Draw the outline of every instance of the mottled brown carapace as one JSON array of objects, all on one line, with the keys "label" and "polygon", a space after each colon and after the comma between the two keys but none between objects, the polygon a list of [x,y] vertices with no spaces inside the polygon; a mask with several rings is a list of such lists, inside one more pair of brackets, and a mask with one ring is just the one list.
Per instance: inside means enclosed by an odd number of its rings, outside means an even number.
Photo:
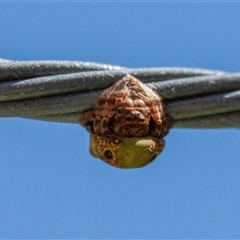
[{"label": "mottled brown carapace", "polygon": [[[142,83],[132,76],[127,75],[112,86],[104,91],[97,101],[94,110],[84,113],[80,118],[80,123],[88,129],[92,133],[90,147],[90,151],[94,157],[98,157],[107,162],[113,158],[115,159],[114,162],[118,162],[117,167],[126,167],[120,164],[126,160],[116,159],[116,150],[111,149],[112,144],[109,144],[109,149],[105,145],[104,150],[106,152],[101,152],[100,147],[103,141],[111,143],[115,141],[121,146],[121,142],[127,142],[133,144],[132,151],[134,152],[134,146],[140,141],[151,138],[153,142],[148,143],[152,145],[154,141],[155,148],[144,146],[149,151],[154,153],[152,154],[148,154],[147,158],[153,158],[149,155],[154,155],[154,157],[160,153],[164,147],[164,142],[163,138],[168,132],[173,123],[172,119],[167,115],[164,109],[164,105],[162,100],[155,90]],[[152,161],[146,159],[139,165],[143,166]],[[136,164],[130,164],[130,167],[141,167]],[[126,141],[133,137],[136,141]],[[99,141],[99,148],[97,151],[98,146],[97,141]],[[139,158],[139,155],[138,157],[133,154],[135,158]],[[159,139],[161,139],[161,144],[159,144]],[[121,156],[117,156],[117,158],[121,158]],[[132,162],[138,161],[136,159]]]}]

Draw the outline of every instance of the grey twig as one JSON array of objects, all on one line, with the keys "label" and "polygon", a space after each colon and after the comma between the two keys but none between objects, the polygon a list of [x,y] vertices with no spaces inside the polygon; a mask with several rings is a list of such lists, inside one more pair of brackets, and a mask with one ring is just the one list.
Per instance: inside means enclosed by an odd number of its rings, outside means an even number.
[{"label": "grey twig", "polygon": [[233,127],[240,127],[240,73],[231,74],[219,71],[213,71],[201,69],[179,68],[141,68],[133,69],[122,67],[103,64],[81,62],[61,61],[26,61],[22,62],[0,59],[0,117],[20,117],[60,122],[74,123],[78,123],[78,118],[82,112],[92,109],[96,100],[101,95],[102,91],[127,74],[131,74],[145,83],[154,85],[159,93],[165,101],[168,113],[175,119],[175,127],[208,128]]}]

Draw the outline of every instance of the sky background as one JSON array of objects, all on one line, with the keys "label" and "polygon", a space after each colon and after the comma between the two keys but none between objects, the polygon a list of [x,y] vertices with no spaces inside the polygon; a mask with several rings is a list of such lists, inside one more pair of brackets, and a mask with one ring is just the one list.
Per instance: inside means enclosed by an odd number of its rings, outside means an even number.
[{"label": "sky background", "polygon": [[[91,156],[88,150],[89,144],[89,135],[81,125],[48,122],[15,118],[1,118],[0,127],[0,238],[240,238],[240,132],[235,129],[210,130],[184,129],[173,129],[166,138],[166,147],[161,155],[150,165],[142,169],[122,170],[114,168]],[[68,60],[87,61],[112,64],[129,67],[194,67],[240,73],[240,3],[176,3],[109,3],[71,2],[6,3],[0,2],[0,57],[15,60]]]}]

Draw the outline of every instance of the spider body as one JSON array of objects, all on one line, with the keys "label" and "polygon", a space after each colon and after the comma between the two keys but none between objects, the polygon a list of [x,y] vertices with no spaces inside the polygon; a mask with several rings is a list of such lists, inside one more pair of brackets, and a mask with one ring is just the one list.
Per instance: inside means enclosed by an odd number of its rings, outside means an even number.
[{"label": "spider body", "polygon": [[129,137],[142,137],[150,135],[157,137],[162,137],[167,134],[169,126],[169,122],[165,113],[163,104],[161,98],[154,90],[143,84],[135,78],[129,75],[127,75],[112,86],[104,91],[97,101],[96,105],[93,111],[84,115],[80,118],[80,122],[84,125],[88,126],[88,128],[93,134],[104,135],[114,134],[118,136]]},{"label": "spider body", "polygon": [[91,132],[90,143],[90,152],[93,156],[101,159],[110,165],[121,168],[127,168],[142,167],[152,162],[161,152],[165,146],[165,142],[163,138],[168,132],[169,128],[172,127],[172,121],[170,117],[166,115],[164,108],[163,102],[159,95],[154,90],[143,84],[133,76],[127,75],[126,76],[104,91],[98,99],[93,110],[85,113],[80,117],[80,123],[84,126]]}]

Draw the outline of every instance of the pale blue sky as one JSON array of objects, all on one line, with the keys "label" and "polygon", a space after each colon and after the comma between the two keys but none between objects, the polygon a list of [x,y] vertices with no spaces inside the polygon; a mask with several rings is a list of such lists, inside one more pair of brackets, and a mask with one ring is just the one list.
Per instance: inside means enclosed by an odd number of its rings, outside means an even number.
[{"label": "pale blue sky", "polygon": [[[1,137],[0,154],[0,238],[231,238],[240,238],[240,135],[239,130],[195,130],[173,129],[166,138],[167,145],[164,151],[153,164],[141,169],[131,170],[121,170],[113,168],[90,156],[88,151],[89,137],[85,130],[79,125],[54,123],[14,118],[16,119],[0,119],[0,133]],[[65,3],[6,3],[0,2],[0,57],[15,60],[69,60],[88,61],[132,67],[162,67],[166,66],[195,67],[235,72],[240,72],[240,3],[83,3],[79,2]]]}]

